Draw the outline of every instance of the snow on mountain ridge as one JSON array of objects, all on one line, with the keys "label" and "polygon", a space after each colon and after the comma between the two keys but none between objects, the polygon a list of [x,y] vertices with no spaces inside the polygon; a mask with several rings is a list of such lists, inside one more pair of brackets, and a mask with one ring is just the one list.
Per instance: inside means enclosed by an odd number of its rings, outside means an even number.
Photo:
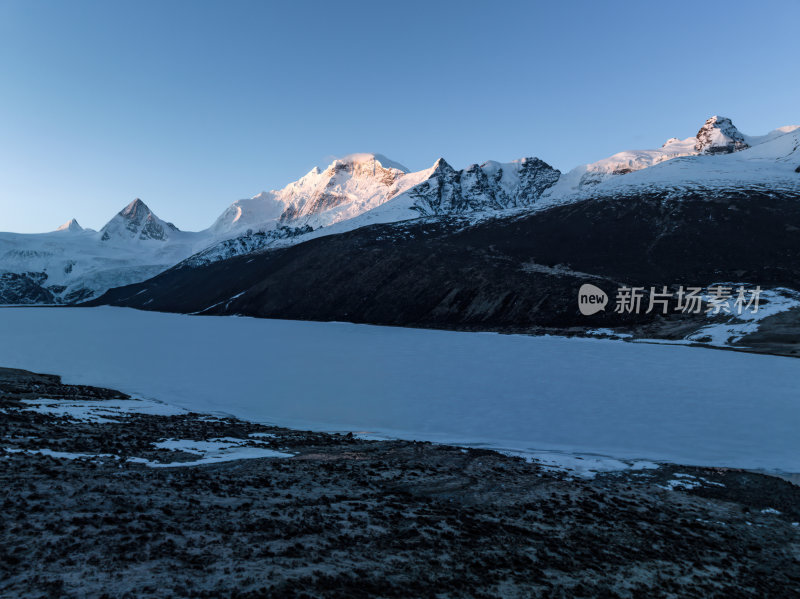
[{"label": "snow on mountain ridge", "polygon": [[388,158],[384,155],[379,153],[353,153],[336,160],[344,162],[371,162],[373,160],[385,168],[389,168],[399,170],[405,173],[409,173],[410,171],[407,167],[399,163]]},{"label": "snow on mountain ridge", "polygon": [[265,231],[284,225],[321,227],[329,225],[361,214],[381,204],[418,183],[427,175],[428,171],[410,173],[407,168],[379,154],[352,154],[332,161],[323,171],[316,167],[298,180],[281,189],[261,193],[248,200],[240,200],[231,205],[211,227],[216,234],[229,236],[244,232],[248,229]]},{"label": "snow on mountain ridge", "polygon": [[794,132],[800,129],[800,125],[792,125],[790,126],[785,126],[777,128],[764,135],[758,136],[753,136],[742,134],[748,146],[753,147],[782,136],[786,134]]},{"label": "snow on mountain ridge", "polygon": [[679,196],[686,193],[699,193],[712,195],[721,192],[731,192],[757,190],[772,194],[800,195],[800,177],[797,170],[800,163],[800,127],[791,127],[785,134],[761,136],[766,140],[748,148],[727,153],[707,153],[686,155],[667,160],[622,176],[610,177],[592,186],[563,195],[555,194],[543,196],[542,206],[573,202],[590,197],[618,197],[645,192],[662,192]]},{"label": "snow on mountain ridge", "polygon": [[652,167],[673,159],[690,156],[726,154],[752,148],[798,130],[800,126],[787,126],[781,127],[761,136],[749,136],[741,134],[728,117],[714,116],[706,121],[695,136],[681,140],[675,137],[668,139],[659,149],[622,151],[602,160],[578,166],[562,176],[556,184],[544,194],[549,198],[566,198],[573,194],[585,193],[610,179]]}]

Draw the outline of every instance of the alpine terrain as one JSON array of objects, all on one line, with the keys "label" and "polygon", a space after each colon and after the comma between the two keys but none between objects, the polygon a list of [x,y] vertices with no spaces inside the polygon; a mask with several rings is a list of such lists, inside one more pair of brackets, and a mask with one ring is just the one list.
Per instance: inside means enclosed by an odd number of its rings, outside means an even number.
[{"label": "alpine terrain", "polygon": [[[786,327],[795,321],[800,303],[800,207],[800,128],[787,125],[759,137],[742,134],[728,117],[710,117],[693,137],[667,140],[659,149],[622,152],[563,174],[539,158],[524,158],[508,163],[489,161],[458,170],[440,158],[429,169],[413,172],[379,154],[354,154],[334,161],[324,170],[316,168],[286,187],[232,203],[204,232],[184,232],[157,217],[141,200],[135,200],[97,232],[83,229],[74,220],[51,233],[38,235],[0,234],[0,301],[7,304],[92,302],[166,311],[474,329],[616,334],[739,347],[791,354],[798,350]],[[682,286],[710,287],[760,287],[762,313],[749,316],[718,314],[614,310],[616,290],[630,286],[676,291]],[[588,281],[612,297],[608,308],[588,318],[577,310],[577,289]]]},{"label": "alpine terrain", "polygon": [[[711,117],[691,138],[668,140],[660,149],[623,152],[562,174],[536,157],[505,164],[490,162],[457,170],[441,159],[428,171],[411,175],[399,169],[379,169],[377,156],[367,163],[371,209],[338,221],[324,205],[355,214],[354,202],[326,192],[338,176],[337,189],[362,189],[352,182],[364,173],[363,155],[336,162],[325,173],[313,172],[281,192],[236,203],[215,227],[236,212],[251,226],[242,234],[216,243],[150,280],[110,291],[92,303],[168,311],[483,330],[608,334],[737,347],[792,355],[800,349],[790,330],[800,315],[800,172],[800,127],[782,127],[762,136],[744,136],[727,117]],[[674,313],[657,310],[615,311],[616,290],[628,286],[677,292],[681,286],[703,288],[705,301],[712,285],[760,289],[760,313],[744,315],[721,312]],[[588,318],[578,311],[577,291],[583,283],[592,283],[612,297],[608,308]],[[254,225],[266,202],[279,203],[272,220]],[[419,180],[404,190],[407,177]]]}]

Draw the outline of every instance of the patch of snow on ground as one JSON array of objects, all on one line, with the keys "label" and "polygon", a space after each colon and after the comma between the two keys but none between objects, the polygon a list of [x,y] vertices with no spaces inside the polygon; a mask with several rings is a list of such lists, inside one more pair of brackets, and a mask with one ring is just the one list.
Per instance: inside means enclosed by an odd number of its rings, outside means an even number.
[{"label": "patch of snow on ground", "polygon": [[156,401],[140,400],[127,400],[117,399],[98,401],[88,400],[88,401],[41,398],[34,400],[22,400],[23,403],[29,406],[26,410],[59,417],[65,417],[86,422],[97,423],[107,423],[118,422],[127,415],[137,413],[160,416],[168,416],[184,414],[185,410]]},{"label": "patch of snow on ground", "polygon": [[669,490],[674,490],[678,489],[689,490],[697,488],[702,486],[701,482],[695,480],[677,479],[674,479],[667,481],[666,485],[660,487]]},{"label": "patch of snow on ground", "polygon": [[618,332],[613,329],[607,328],[599,328],[597,329],[590,329],[586,331],[587,335],[594,336],[608,336],[620,338],[624,339],[632,337],[632,334],[628,333],[624,333]]},{"label": "patch of snow on ground", "polygon": [[170,439],[152,444],[155,448],[186,452],[202,456],[196,460],[184,462],[173,462],[165,463],[142,460],[136,460],[150,467],[179,467],[231,461],[244,459],[267,458],[284,458],[293,457],[293,454],[262,448],[245,446],[249,439],[223,438],[204,441],[181,439]]},{"label": "patch of snow on ground", "polygon": [[354,432],[352,436],[356,439],[368,441],[383,441],[390,440],[392,437],[365,432]]},{"label": "patch of snow on ground", "polygon": [[67,452],[54,451],[49,449],[30,449],[4,448],[3,451],[10,453],[21,453],[38,454],[60,459],[68,459],[72,460],[83,459],[87,459],[94,460],[100,458],[106,458],[119,459],[118,456],[111,454],[90,454]]},{"label": "patch of snow on ground", "polygon": [[[697,342],[701,341],[710,345],[724,347],[735,343],[747,335],[758,331],[760,323],[764,319],[786,311],[800,307],[800,293],[794,290],[783,288],[761,290],[760,299],[766,301],[759,305],[759,309],[754,312],[749,309],[743,310],[741,314],[737,313],[732,299],[729,303],[730,314],[709,315],[715,322],[704,327],[687,337],[686,341]],[[720,286],[732,288],[736,297],[735,290],[741,286],[748,290],[753,287],[745,284],[725,283],[715,283],[712,287]],[[704,300],[708,300],[710,295],[703,295]],[[725,318],[725,322],[719,322],[720,318]]]},{"label": "patch of snow on ground", "polygon": [[684,473],[676,473],[673,475],[677,478],[667,481],[665,486],[658,485],[662,488],[669,490],[682,489],[689,490],[705,486],[713,486],[724,487],[724,484],[708,480],[704,478]]},{"label": "patch of snow on ground", "polygon": [[534,451],[530,452],[508,451],[500,451],[506,455],[521,457],[529,462],[538,464],[552,470],[568,472],[579,477],[590,479],[595,477],[598,473],[628,470],[646,470],[659,468],[658,464],[644,460],[620,460],[605,456],[581,454],[572,454],[557,452]]}]

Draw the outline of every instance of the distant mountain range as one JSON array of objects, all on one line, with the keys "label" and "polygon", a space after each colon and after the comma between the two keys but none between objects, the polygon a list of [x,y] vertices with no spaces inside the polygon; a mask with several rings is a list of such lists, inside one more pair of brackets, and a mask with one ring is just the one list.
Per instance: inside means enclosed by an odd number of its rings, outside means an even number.
[{"label": "distant mountain range", "polygon": [[[505,289],[518,275],[496,282],[479,292],[485,310],[457,299],[456,271],[494,280],[487,270],[498,244],[539,248],[525,262],[573,272],[588,272],[602,281],[644,280],[640,272],[597,265],[588,258],[596,254],[618,264],[632,264],[630,259],[586,245],[583,258],[574,254],[582,247],[576,231],[604,246],[639,237],[642,229],[658,237],[629,250],[639,252],[642,265],[652,258],[652,244],[683,230],[687,236],[701,233],[727,246],[733,244],[688,218],[688,205],[699,211],[698,218],[727,219],[730,215],[782,209],[787,223],[794,218],[794,205],[781,202],[800,198],[800,127],[782,127],[762,136],[744,136],[727,117],[711,117],[691,139],[671,139],[656,150],[626,151],[562,174],[539,158],[525,158],[509,163],[486,162],[457,171],[442,158],[427,170],[413,172],[379,154],[356,154],[334,161],[324,171],[317,168],[283,188],[232,203],[204,232],[185,232],[159,218],[139,199],[132,201],[99,231],[83,230],[74,219],[51,233],[32,235],[0,233],[0,304],[74,303],[98,298],[108,290],[145,281],[142,285],[112,292],[94,303],[109,302],[147,308],[308,318],[329,318],[440,326],[573,326],[571,303],[552,311],[561,319],[523,318],[507,306],[501,319],[486,306],[500,306],[519,290]],[[350,298],[331,311],[313,310],[313,304],[294,312],[271,302],[280,297],[304,305],[318,297],[301,283],[314,280],[320,290],[347,284],[354,294],[394,288],[402,268],[416,277],[394,293],[398,301],[382,301],[388,313],[370,318],[376,307],[357,309]],[[794,231],[787,239],[743,220],[738,242],[757,258],[754,238],[773,248],[782,243],[793,249]],[[529,301],[542,300],[540,291],[553,285],[530,286],[530,281],[553,272],[524,270],[520,255],[494,258],[511,261],[496,272],[528,272]],[[388,317],[410,311],[415,300],[404,295],[415,290],[419,297],[431,294],[428,316]],[[366,246],[375,258],[396,265],[386,270],[361,264]],[[800,287],[791,264],[786,277],[770,276],[771,283]],[[652,213],[653,206],[671,206],[681,222]],[[455,253],[439,263],[430,262],[445,246]],[[737,270],[727,261],[718,274],[736,278]],[[552,249],[543,262],[541,240],[548,239]],[[566,294],[574,283],[562,278],[557,287]],[[253,287],[265,287],[257,303],[250,299]],[[353,263],[363,266],[356,279],[348,278]],[[407,240],[425,235],[435,247]],[[221,278],[215,264],[222,261],[229,276]],[[460,248],[456,238],[479,244]],[[714,277],[712,269],[701,274],[709,284]],[[547,222],[552,229],[543,233],[537,222]],[[674,277],[673,268],[652,270]],[[371,273],[378,278],[368,284],[362,279]],[[628,209],[637,205],[641,222]],[[457,319],[457,308],[472,315]],[[256,263],[270,272],[252,272]],[[322,250],[317,263],[305,262]],[[529,222],[518,230],[508,223]],[[406,258],[393,249],[406,246]],[[594,221],[603,233],[585,225]],[[153,291],[170,280],[160,294]]]}]

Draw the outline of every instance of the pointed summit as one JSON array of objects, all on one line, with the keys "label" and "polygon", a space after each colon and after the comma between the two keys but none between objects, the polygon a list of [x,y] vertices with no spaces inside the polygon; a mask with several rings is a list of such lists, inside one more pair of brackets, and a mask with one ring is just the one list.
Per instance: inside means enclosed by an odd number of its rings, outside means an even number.
[{"label": "pointed summit", "polygon": [[433,166],[433,172],[441,171],[444,172],[450,172],[454,171],[453,167],[447,163],[443,157],[439,157],[441,158],[437,159]]},{"label": "pointed summit", "polygon": [[148,214],[152,214],[152,213],[145,203],[140,198],[136,198],[121,211],[118,214],[123,217],[135,219],[137,215]]},{"label": "pointed summit", "polygon": [[730,153],[748,148],[749,146],[746,142],[744,137],[734,125],[730,118],[719,116],[713,116],[707,120],[698,132],[696,136],[695,151],[699,153],[711,154],[726,153]]},{"label": "pointed summit", "polygon": [[75,218],[74,218],[58,227],[55,231],[79,232],[84,230],[83,229]]},{"label": "pointed summit", "polygon": [[101,230],[101,241],[118,240],[140,240],[145,241],[150,240],[165,241],[169,238],[170,232],[178,232],[177,227],[158,218],[141,199],[136,198],[107,223]]}]

